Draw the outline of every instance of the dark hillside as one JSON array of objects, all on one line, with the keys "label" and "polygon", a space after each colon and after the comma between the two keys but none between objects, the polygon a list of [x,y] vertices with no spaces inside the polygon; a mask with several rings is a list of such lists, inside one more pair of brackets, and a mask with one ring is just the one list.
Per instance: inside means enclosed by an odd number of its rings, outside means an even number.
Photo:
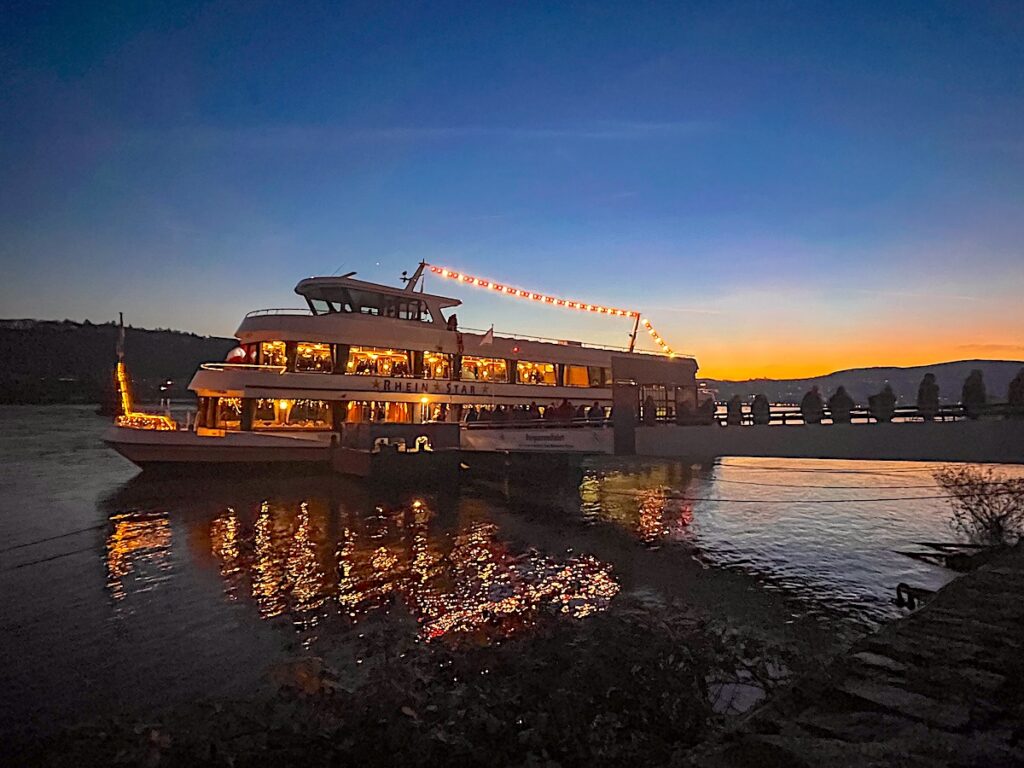
[{"label": "dark hillside", "polygon": [[965,360],[912,367],[885,367],[850,369],[812,378],[779,380],[769,379],[754,379],[741,381],[707,380],[709,385],[718,391],[718,399],[725,400],[736,394],[745,400],[751,399],[754,394],[763,393],[773,402],[796,403],[815,384],[826,397],[842,384],[858,404],[866,405],[868,396],[878,392],[888,383],[892,386],[900,404],[915,404],[918,387],[924,374],[930,372],[935,374],[940,388],[941,402],[954,404],[960,400],[962,384],[971,370],[976,368],[982,370],[989,399],[996,402],[1005,401],[1009,382],[1024,365],[1023,361]]},{"label": "dark hillside", "polygon": [[[66,321],[0,320],[0,403],[99,403],[108,396],[116,358],[117,326],[112,323],[99,325]],[[176,331],[126,328],[127,363],[134,383],[135,394],[138,400],[158,400],[160,384],[168,378],[175,383],[170,392],[172,397],[188,397],[187,384],[200,362],[223,360],[226,354],[236,343],[233,339],[200,336]]]}]

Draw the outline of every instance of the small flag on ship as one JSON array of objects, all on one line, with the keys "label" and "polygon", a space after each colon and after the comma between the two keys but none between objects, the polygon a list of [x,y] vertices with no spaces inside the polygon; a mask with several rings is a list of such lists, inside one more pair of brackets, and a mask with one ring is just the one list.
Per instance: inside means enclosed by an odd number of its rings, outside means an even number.
[{"label": "small flag on ship", "polygon": [[494,326],[492,325],[491,327],[484,335],[481,339],[480,344],[481,346],[493,344],[494,336]]}]

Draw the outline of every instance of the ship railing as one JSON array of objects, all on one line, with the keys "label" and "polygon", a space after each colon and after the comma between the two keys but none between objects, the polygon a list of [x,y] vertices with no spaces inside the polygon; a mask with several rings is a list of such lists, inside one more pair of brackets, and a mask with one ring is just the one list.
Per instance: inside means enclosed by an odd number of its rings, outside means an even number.
[{"label": "ship railing", "polygon": [[[551,344],[555,344],[565,347],[579,347],[591,349],[629,353],[628,347],[560,339],[513,333],[494,330],[494,337],[514,341],[533,341]],[[633,349],[633,353],[662,357],[669,357],[664,353],[652,350]],[[466,327],[458,330],[465,332],[479,334],[487,334],[490,329],[479,329]],[[676,352],[674,357],[685,358],[692,358],[693,354],[689,353]]]},{"label": "ship railing", "polygon": [[584,417],[574,417],[570,419],[546,419],[514,420],[487,420],[471,422],[461,422],[463,427],[470,430],[503,429],[556,429],[610,426],[612,422],[610,418],[593,419]]},{"label": "ship railing", "polygon": [[314,313],[308,308],[267,308],[254,310],[247,313],[244,318],[260,316],[274,315],[291,316],[312,316]]},{"label": "ship railing", "polygon": [[200,368],[204,370],[215,371],[230,371],[234,370],[260,372],[259,371],[283,374],[287,370],[286,366],[280,365],[270,365],[239,363],[215,362],[201,363]]},{"label": "ship railing", "polygon": [[[519,340],[553,344],[563,346],[629,353],[629,348],[624,346],[602,344],[507,332],[495,330],[494,337],[515,341]],[[316,316],[309,308],[265,308],[251,311],[245,315],[245,319],[261,316]],[[653,350],[634,349],[631,353],[662,357],[669,357],[664,353]],[[459,328],[460,332],[474,333],[482,335],[488,333],[489,329],[466,328]],[[679,352],[673,356],[683,358],[694,358],[693,353]]]},{"label": "ship railing", "polygon": [[[961,404],[944,404],[935,409],[922,410],[916,406],[896,406],[884,421],[895,423],[950,422],[977,419],[989,420],[996,419],[1024,418],[1024,410],[1006,403],[992,402],[975,407],[971,412]],[[742,413],[730,415],[725,409],[725,402],[719,402],[715,413],[711,414],[695,412],[685,413],[678,417],[675,413],[659,414],[656,419],[657,424],[697,425],[716,424],[720,426],[751,426],[759,424],[749,406],[744,404]],[[799,425],[807,423],[798,405],[782,404],[773,404],[767,414],[768,419],[759,425]],[[868,407],[856,406],[850,409],[847,422],[833,420],[830,410],[826,407],[822,410],[818,424],[829,426],[837,423],[866,424],[878,423],[881,419]],[[643,419],[638,419],[638,425],[643,425]]]}]

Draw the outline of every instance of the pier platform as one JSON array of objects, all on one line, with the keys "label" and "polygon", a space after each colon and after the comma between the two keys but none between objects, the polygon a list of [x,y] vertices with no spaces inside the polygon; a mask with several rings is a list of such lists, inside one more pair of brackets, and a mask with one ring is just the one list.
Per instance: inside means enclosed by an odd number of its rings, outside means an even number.
[{"label": "pier platform", "polygon": [[820,672],[797,682],[748,716],[722,739],[690,755],[691,764],[711,768],[754,766],[832,766],[1024,766],[1024,546],[1019,546],[944,588],[925,607],[859,641]]}]

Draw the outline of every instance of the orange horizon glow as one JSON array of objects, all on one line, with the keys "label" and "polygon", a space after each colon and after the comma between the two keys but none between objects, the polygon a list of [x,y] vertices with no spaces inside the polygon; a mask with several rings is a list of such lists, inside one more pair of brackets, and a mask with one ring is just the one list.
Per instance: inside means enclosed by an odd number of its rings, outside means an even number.
[{"label": "orange horizon glow", "polygon": [[[739,381],[759,378],[780,379],[797,379],[812,378],[850,369],[888,367],[906,368],[938,365],[965,360],[1018,361],[1024,366],[1024,348],[1012,344],[906,344],[894,338],[890,343],[867,346],[829,348],[825,345],[781,343],[768,348],[755,343],[734,344],[728,349],[710,349],[696,354],[699,378]],[[993,354],[1000,349],[1006,349],[1006,354]]]}]

